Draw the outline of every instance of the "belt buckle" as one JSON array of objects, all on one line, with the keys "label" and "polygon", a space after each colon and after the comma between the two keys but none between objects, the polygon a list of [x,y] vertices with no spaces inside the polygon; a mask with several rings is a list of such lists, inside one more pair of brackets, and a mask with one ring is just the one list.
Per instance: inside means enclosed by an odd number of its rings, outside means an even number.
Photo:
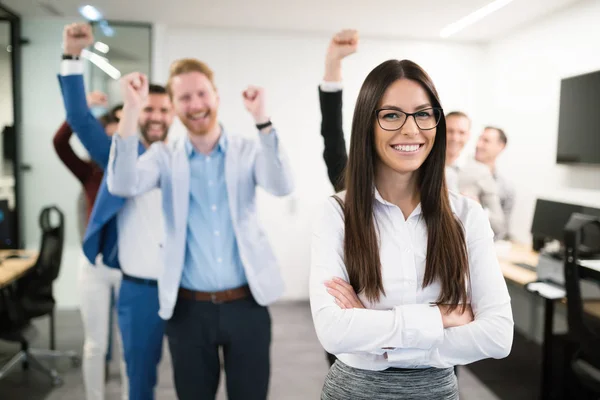
[{"label": "belt buckle", "polygon": [[214,304],[220,304],[224,302],[222,301],[217,299],[216,293],[210,293],[211,301]]}]

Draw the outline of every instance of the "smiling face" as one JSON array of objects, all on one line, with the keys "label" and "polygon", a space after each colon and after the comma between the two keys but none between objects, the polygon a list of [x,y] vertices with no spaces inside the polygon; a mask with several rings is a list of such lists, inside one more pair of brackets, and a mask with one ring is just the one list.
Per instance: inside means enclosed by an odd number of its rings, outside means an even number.
[{"label": "smiling face", "polygon": [[138,122],[142,136],[147,143],[151,144],[157,141],[165,140],[169,129],[173,119],[173,112],[171,102],[167,93],[150,93],[147,102],[140,115]]},{"label": "smiling face", "polygon": [[[403,78],[397,80],[389,86],[382,97],[378,108],[380,109],[374,122],[374,134],[375,148],[377,155],[377,168],[392,170],[401,174],[411,174],[420,168],[432,150],[435,141],[436,131],[435,126],[439,120],[439,113],[433,110],[431,102],[427,93],[423,87],[415,81]],[[416,113],[414,117],[406,117],[405,113]],[[421,129],[431,127],[433,123],[433,129]],[[397,127],[402,125],[399,129],[391,130]]]},{"label": "smiling face", "polygon": [[468,141],[470,136],[471,122],[468,117],[461,115],[448,115],[446,119],[447,137],[447,145],[446,154],[448,160],[454,160],[459,157],[463,149]]},{"label": "smiling face", "polygon": [[500,131],[494,128],[486,128],[479,138],[477,143],[475,157],[477,161],[487,164],[494,163],[505,147],[505,143],[501,139]]},{"label": "smiling face", "polygon": [[219,98],[217,92],[209,78],[205,74],[194,71],[178,75],[172,78],[170,87],[176,112],[181,121],[191,134],[196,135],[205,135],[217,127],[218,123],[218,114]]}]

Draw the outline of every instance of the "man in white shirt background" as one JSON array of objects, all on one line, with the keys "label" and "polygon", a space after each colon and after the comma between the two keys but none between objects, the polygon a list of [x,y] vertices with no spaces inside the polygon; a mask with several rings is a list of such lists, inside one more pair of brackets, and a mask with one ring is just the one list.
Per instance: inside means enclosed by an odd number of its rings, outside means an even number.
[{"label": "man in white shirt background", "polygon": [[479,162],[485,164],[490,170],[497,184],[500,203],[504,214],[505,224],[505,238],[509,238],[510,228],[510,219],[515,201],[515,189],[513,183],[504,175],[498,172],[497,164],[497,160],[501,153],[505,150],[507,143],[507,137],[504,131],[500,128],[488,126],[484,130],[478,139],[476,148],[475,159]]},{"label": "man in white shirt background", "polygon": [[462,194],[478,201],[487,212],[496,239],[505,237],[505,230],[504,215],[501,207],[497,184],[487,166],[463,154],[463,150],[470,137],[471,131],[471,121],[465,112],[455,111],[446,114],[447,145],[446,150],[446,173],[447,181],[451,190],[457,190]]}]

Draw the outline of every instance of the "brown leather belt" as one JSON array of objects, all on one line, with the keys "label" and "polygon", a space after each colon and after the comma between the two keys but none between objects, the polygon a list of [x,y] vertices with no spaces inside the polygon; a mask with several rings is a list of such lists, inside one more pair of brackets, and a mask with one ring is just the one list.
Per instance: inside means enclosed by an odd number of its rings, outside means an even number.
[{"label": "brown leather belt", "polygon": [[205,292],[195,291],[183,288],[179,288],[179,296],[188,300],[203,301],[209,301],[216,304],[242,299],[250,296],[251,294],[248,284],[242,287],[216,292]]}]

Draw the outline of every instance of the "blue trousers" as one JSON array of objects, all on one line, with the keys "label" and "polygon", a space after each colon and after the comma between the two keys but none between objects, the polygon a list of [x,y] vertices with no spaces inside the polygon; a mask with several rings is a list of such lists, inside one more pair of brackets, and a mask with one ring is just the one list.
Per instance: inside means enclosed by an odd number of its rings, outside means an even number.
[{"label": "blue trousers", "polygon": [[159,317],[158,286],[136,282],[123,278],[121,285],[117,308],[118,312],[118,322],[122,337],[124,355],[129,383],[129,400],[151,400],[155,399],[154,392],[157,381],[157,369],[161,359],[164,333],[165,329],[165,321]]}]

